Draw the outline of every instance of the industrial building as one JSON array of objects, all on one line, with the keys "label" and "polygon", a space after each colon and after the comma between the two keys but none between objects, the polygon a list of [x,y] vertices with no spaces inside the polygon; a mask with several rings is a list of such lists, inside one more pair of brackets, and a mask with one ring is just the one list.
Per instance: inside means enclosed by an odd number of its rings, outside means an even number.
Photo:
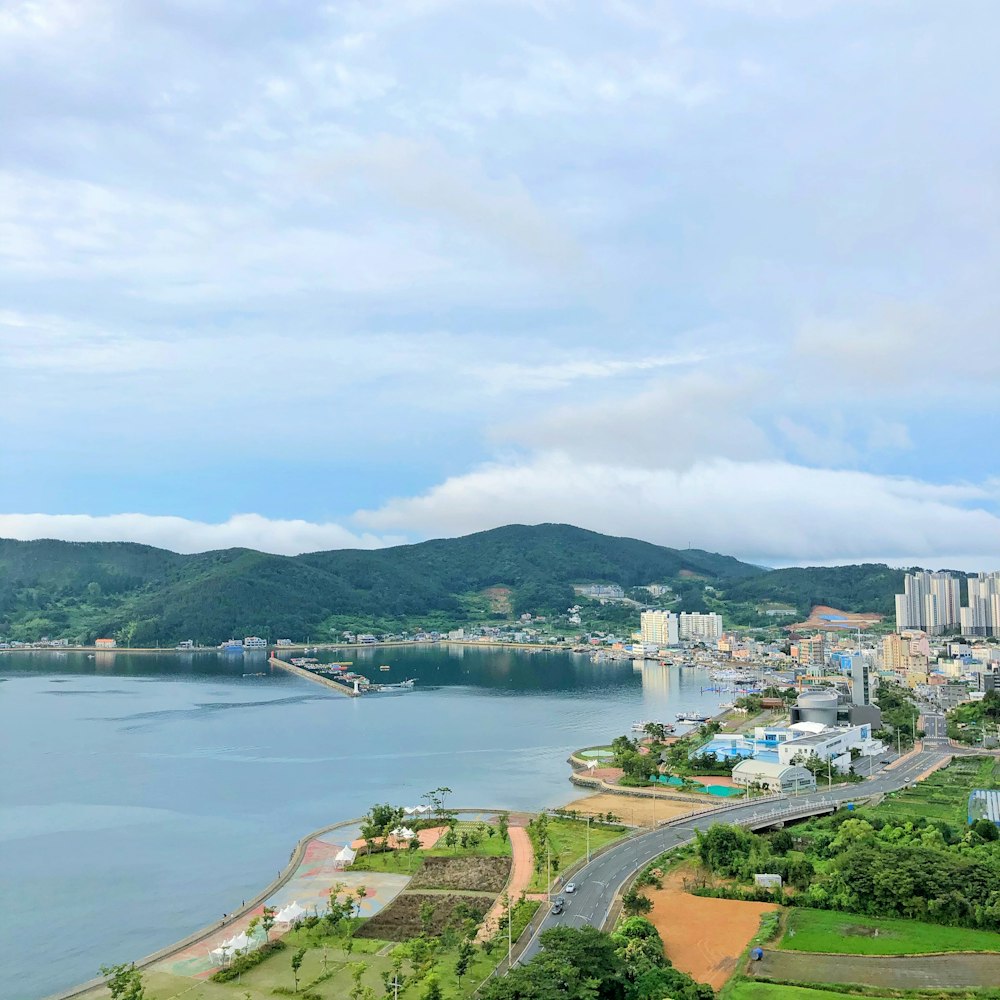
[{"label": "industrial building", "polygon": [[756,785],[773,792],[794,793],[816,791],[816,777],[803,766],[750,759],[743,759],[733,767],[732,776],[734,783],[741,788]]},{"label": "industrial building", "polygon": [[[859,704],[850,702],[846,694],[841,694],[831,688],[821,688],[800,694],[796,702],[790,709],[790,722],[793,724],[801,722],[816,722],[828,727],[869,725],[873,728],[879,728],[882,722],[880,709],[871,704]],[[867,664],[860,682],[861,689],[867,688],[868,680]],[[859,682],[855,680],[853,685],[857,686]]]}]

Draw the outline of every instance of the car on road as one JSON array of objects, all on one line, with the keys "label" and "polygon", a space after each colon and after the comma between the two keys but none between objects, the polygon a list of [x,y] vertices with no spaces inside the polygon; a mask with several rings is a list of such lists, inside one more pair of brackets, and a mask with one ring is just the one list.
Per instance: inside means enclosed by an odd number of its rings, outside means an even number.
[{"label": "car on road", "polygon": [[565,887],[565,892],[568,894],[574,893],[576,890],[576,886],[574,882],[568,882]]},{"label": "car on road", "polygon": [[550,912],[555,915],[561,914],[563,911],[563,904],[558,900],[554,900],[550,908]]}]

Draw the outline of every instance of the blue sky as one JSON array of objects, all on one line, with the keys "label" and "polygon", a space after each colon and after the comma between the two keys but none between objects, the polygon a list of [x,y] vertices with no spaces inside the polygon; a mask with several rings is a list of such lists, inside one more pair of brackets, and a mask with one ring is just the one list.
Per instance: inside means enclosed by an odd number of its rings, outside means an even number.
[{"label": "blue sky", "polygon": [[324,4],[273,0],[13,0],[0,10],[0,536],[140,540],[188,551],[237,544],[287,552],[453,535],[510,522],[564,521],[677,546],[691,544],[770,564],[872,560],[976,568],[1000,568],[999,480],[996,461],[1000,236],[1000,69],[993,55],[1000,10],[988,0],[709,0],[583,4],[559,0],[395,0]]}]

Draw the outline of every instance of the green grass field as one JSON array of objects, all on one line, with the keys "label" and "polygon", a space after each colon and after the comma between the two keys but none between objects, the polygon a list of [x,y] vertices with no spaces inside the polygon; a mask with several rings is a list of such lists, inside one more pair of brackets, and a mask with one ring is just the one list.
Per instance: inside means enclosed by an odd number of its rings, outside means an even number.
[{"label": "green grass field", "polygon": [[1000,952],[1000,934],[986,931],[938,925],[906,920],[873,918],[850,914],[793,907],[787,911],[784,935],[778,944],[779,948],[800,951],[879,955],[913,954],[956,951],[977,951]]},{"label": "green grass field", "polygon": [[[422,864],[425,857],[470,857],[511,856],[510,839],[504,840],[495,832],[493,837],[483,836],[478,846],[462,848],[459,842],[454,848],[446,846],[443,836],[432,849],[427,850],[421,849],[414,852],[404,849],[393,851],[379,852],[367,855],[363,846],[359,850],[357,858],[349,870],[354,871],[377,871],[398,874],[414,874]],[[460,837],[462,832],[477,829],[478,823],[459,823],[455,831]]]},{"label": "green grass field", "polygon": [[[739,980],[726,987],[723,994],[726,1000],[843,1000],[845,993],[821,989],[756,982],[751,980]],[[868,1000],[879,1000],[873,995],[868,995]]]},{"label": "green grass field", "polygon": [[[548,827],[554,851],[559,855],[559,871],[565,870],[586,856],[587,844],[587,822],[561,818],[550,818]],[[592,823],[590,825],[589,842],[592,853],[604,845],[621,838],[626,834],[624,829]],[[544,892],[546,888],[546,870],[543,851],[541,871],[536,871],[528,890],[530,892]],[[553,870],[553,878],[558,874]]]}]

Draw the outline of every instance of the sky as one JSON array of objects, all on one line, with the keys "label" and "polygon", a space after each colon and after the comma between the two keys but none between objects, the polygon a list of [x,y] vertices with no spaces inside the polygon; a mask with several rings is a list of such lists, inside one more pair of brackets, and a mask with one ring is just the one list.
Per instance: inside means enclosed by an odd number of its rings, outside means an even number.
[{"label": "sky", "polygon": [[140,541],[188,552],[242,544],[278,553],[390,544],[550,520],[679,547],[704,547],[767,565],[863,562],[1000,570],[1000,282],[1000,63],[994,57],[1000,10],[994,0],[615,0],[592,4],[555,0],[5,0],[0,18],[0,537]]}]

